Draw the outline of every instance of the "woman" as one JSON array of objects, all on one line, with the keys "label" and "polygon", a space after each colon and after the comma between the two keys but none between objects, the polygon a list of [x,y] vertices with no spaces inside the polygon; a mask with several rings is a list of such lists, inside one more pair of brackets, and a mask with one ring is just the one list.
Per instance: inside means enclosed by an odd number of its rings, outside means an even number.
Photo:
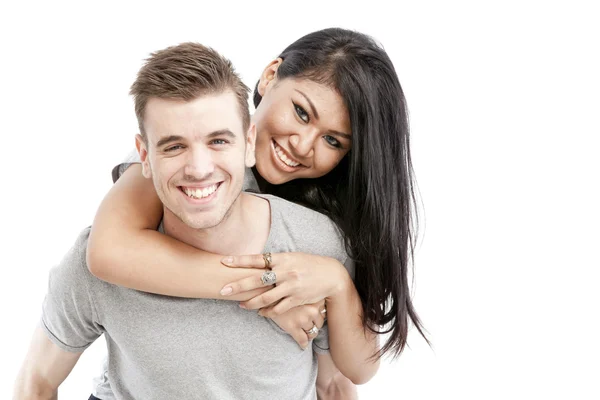
[{"label": "woman", "polygon": [[[277,274],[278,286],[267,291],[257,286],[254,271],[216,268],[219,261],[233,267],[262,267],[264,263],[262,256],[222,257],[202,252],[155,232],[163,210],[150,181],[143,180],[137,165],[128,169],[107,195],[96,216],[88,248],[88,266],[96,276],[112,283],[154,293],[185,297],[206,297],[245,300],[241,305],[250,309],[262,308],[261,314],[274,318],[296,306],[326,300],[331,350],[336,366],[355,383],[365,382],[377,371],[379,356],[388,353],[398,356],[406,344],[409,318],[423,336],[421,324],[411,302],[407,274],[414,241],[412,212],[414,201],[407,118],[404,96],[392,63],[382,48],[366,35],[341,29],[326,29],[305,36],[292,44],[264,70],[254,92],[255,113],[253,119],[257,129],[256,166],[253,170],[258,189],[310,207],[329,216],[344,234],[347,249],[355,263],[354,288],[340,290],[342,265],[335,260],[306,254],[273,254],[271,267]],[[391,333],[386,342],[375,355],[368,343],[374,333]],[[146,250],[131,252],[131,248]]]}]

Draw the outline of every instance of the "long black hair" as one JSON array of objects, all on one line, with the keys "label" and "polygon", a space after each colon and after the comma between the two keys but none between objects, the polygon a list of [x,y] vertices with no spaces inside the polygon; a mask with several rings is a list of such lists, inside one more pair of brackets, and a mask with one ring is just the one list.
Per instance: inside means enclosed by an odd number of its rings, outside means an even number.
[{"label": "long black hair", "polygon": [[[335,89],[342,97],[349,113],[352,135],[352,149],[328,175],[315,179],[299,179],[279,185],[270,184],[257,176],[263,191],[303,204],[329,216],[343,232],[347,251],[355,261],[355,283],[364,308],[363,325],[374,332],[391,334],[378,355],[391,352],[394,357],[399,355],[406,345],[409,319],[427,341],[422,325],[413,307],[409,290],[408,272],[413,256],[417,223],[414,184],[409,145],[409,126],[405,97],[393,65],[385,51],[370,36],[336,27],[308,34],[287,47],[279,56],[283,60],[276,72],[278,79],[293,78],[305,78]],[[262,98],[255,87],[254,104],[258,106]]]}]

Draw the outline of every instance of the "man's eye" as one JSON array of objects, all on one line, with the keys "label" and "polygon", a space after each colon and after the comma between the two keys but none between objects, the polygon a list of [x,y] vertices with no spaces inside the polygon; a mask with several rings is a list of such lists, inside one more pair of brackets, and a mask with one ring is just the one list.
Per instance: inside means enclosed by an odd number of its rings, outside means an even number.
[{"label": "man's eye", "polygon": [[330,145],[337,148],[341,148],[342,147],[340,142],[336,139],[333,137],[329,135],[325,135],[324,138],[327,142]]},{"label": "man's eye", "polygon": [[211,141],[211,144],[221,145],[229,143],[226,140],[222,139],[215,139]]},{"label": "man's eye", "polygon": [[169,147],[164,150],[168,152],[170,151],[174,151],[182,149],[184,147],[181,145],[176,145]]},{"label": "man's eye", "polygon": [[294,103],[293,103],[295,110],[298,116],[306,123],[308,123],[310,119],[308,113],[300,106]]}]

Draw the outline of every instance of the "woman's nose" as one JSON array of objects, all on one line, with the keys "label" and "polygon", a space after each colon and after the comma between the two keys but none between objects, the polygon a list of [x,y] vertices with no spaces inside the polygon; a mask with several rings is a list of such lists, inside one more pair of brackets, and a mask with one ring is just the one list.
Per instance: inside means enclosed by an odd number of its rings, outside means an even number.
[{"label": "woman's nose", "polygon": [[312,157],[313,153],[314,144],[314,140],[315,133],[311,134],[294,134],[289,137],[290,149],[294,154],[300,157]]}]

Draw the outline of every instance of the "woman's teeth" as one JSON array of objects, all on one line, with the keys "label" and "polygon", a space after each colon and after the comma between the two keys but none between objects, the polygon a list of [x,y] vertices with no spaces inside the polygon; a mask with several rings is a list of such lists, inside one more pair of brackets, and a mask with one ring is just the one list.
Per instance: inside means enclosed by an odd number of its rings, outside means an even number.
[{"label": "woman's teeth", "polygon": [[215,184],[208,187],[202,189],[198,188],[189,188],[183,187],[184,192],[190,197],[198,199],[204,198],[209,196],[215,192],[219,185]]},{"label": "woman's teeth", "polygon": [[275,151],[280,160],[290,167],[296,167],[300,165],[300,163],[293,161],[286,156],[286,155],[281,148],[275,142]]}]

